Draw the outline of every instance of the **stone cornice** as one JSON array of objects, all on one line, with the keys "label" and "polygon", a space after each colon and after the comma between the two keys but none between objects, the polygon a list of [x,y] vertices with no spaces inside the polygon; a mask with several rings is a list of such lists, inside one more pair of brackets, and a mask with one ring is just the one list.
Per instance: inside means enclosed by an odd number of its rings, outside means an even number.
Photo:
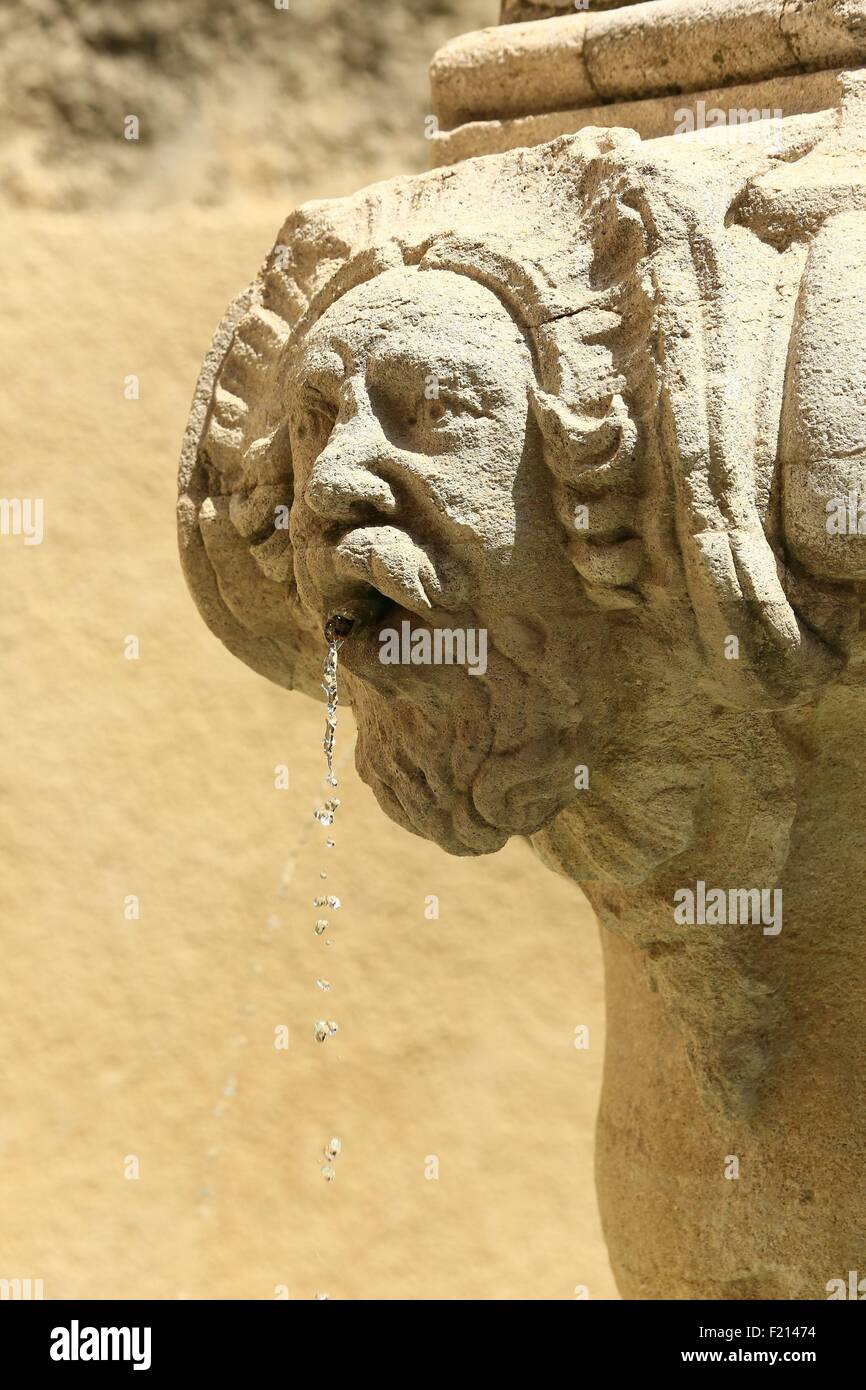
[{"label": "stone cornice", "polygon": [[442,130],[451,130],[471,122],[511,119],[723,88],[803,73],[866,65],[866,0],[692,0],[650,0],[601,11],[592,10],[482,30],[456,38],[437,52],[430,66],[433,109]]}]

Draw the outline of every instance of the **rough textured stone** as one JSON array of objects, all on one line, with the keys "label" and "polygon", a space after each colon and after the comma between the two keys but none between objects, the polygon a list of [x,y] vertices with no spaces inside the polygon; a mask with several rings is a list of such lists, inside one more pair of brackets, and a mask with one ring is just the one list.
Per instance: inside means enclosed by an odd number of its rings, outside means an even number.
[{"label": "rough textured stone", "polygon": [[430,65],[430,79],[436,117],[450,127],[472,120],[589,105],[597,98],[597,92],[584,61],[585,16],[580,16],[483,30],[455,39],[438,51]]},{"label": "rough textured stone", "polygon": [[[690,90],[742,82],[795,71],[801,65],[780,31],[783,0],[663,0],[652,8],[618,9],[590,18],[586,42],[586,64],[599,97],[611,100],[629,96]],[[828,43],[821,66],[839,66],[833,45]]]},{"label": "rough textured stone", "polygon": [[578,14],[484,30],[453,40],[436,54],[430,69],[435,114],[447,129],[471,120],[534,114],[547,111],[736,85],[812,69],[832,69],[866,63],[866,0],[821,0],[803,9],[788,5],[785,0],[654,0],[651,4]]},{"label": "rough textured stone", "polygon": [[[466,158],[540,144],[564,134],[573,134],[587,126],[623,127],[634,130],[644,139],[668,138],[683,126],[683,112],[697,113],[701,102],[705,111],[744,112],[750,119],[739,127],[740,138],[785,149],[817,127],[831,126],[840,95],[839,73],[823,71],[768,79],[762,82],[665,97],[657,97],[513,118],[473,121],[436,134],[431,141],[431,167],[453,164]],[[783,111],[782,130],[769,130],[758,118],[775,111]],[[700,139],[726,139],[724,128],[715,136],[710,128],[701,132]],[[797,115],[819,119],[797,121]],[[684,139],[694,138],[694,134],[683,134]]]},{"label": "rough textured stone", "polygon": [[[235,654],[276,682],[314,691],[326,618],[341,613],[355,624],[340,653],[359,732],[357,766],[389,817],[455,854],[486,854],[523,835],[547,866],[581,884],[605,928],[611,1039],[599,1130],[599,1185],[605,1228],[621,1291],[639,1297],[825,1298],[828,1281],[866,1264],[861,1218],[866,1096],[859,1041],[866,988],[866,927],[858,911],[866,770],[855,750],[864,733],[864,547],[858,528],[827,528],[832,488],[865,497],[863,250],[866,197],[863,74],[842,73],[839,109],[773,142],[672,139],[643,143],[633,131],[596,129],[365,189],[351,199],[309,205],[288,219],[255,282],[230,311],[202,377],[180,471],[181,548],[189,584],[208,622]],[[418,631],[484,630],[489,641],[486,671],[379,661],[382,631],[406,624]],[[736,54],[734,15],[744,23],[742,52],[726,76],[759,62],[759,29],[781,6],[722,2],[689,7],[700,25],[718,19],[726,53]],[[675,905],[703,885],[738,919],[678,918]],[[732,1156],[743,1166],[739,1181],[724,1181]],[[860,8],[836,6],[849,31]],[[661,24],[683,5],[657,4]]]},{"label": "rough textured stone", "polygon": [[780,30],[802,66],[826,66],[826,56],[830,51],[836,55],[835,61],[852,65],[863,63],[866,44],[866,4],[861,0],[783,0]]}]

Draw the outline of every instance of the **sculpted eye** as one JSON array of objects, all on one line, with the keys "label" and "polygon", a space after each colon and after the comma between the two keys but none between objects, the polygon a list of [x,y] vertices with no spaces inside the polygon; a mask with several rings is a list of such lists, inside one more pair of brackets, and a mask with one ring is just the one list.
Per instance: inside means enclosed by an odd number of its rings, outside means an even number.
[{"label": "sculpted eye", "polygon": [[317,440],[327,439],[332,431],[336,422],[337,408],[317,389],[309,385],[304,388],[302,396],[302,407],[298,417],[296,432],[299,439],[311,437]]},{"label": "sculpted eye", "polygon": [[370,404],[388,439],[398,447],[417,452],[435,452],[458,446],[460,425],[485,413],[481,402],[468,384],[446,385],[434,375],[415,371],[415,380],[402,384],[395,381],[393,372],[390,376],[372,374],[368,382]]}]

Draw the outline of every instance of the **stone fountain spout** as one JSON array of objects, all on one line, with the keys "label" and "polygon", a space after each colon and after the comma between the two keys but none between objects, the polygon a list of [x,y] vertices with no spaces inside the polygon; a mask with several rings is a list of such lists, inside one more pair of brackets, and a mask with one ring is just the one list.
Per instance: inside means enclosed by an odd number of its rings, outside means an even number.
[{"label": "stone fountain spout", "polygon": [[[200,377],[180,467],[179,538],[188,584],[207,624],[252,669],[286,687],[317,693],[324,634],[341,641],[341,675],[358,724],[357,766],[389,817],[456,854],[490,853],[520,834],[550,868],[582,886],[603,926],[609,1025],[598,1147],[598,1187],[611,1255],[623,1295],[644,1298],[825,1298],[829,1282],[866,1265],[861,1209],[866,1146],[866,1068],[861,1064],[866,937],[862,898],[866,653],[861,624],[866,578],[866,70],[866,5],[816,3],[814,30],[801,27],[802,6],[779,3],[779,28],[757,44],[770,4],[709,6],[637,5],[526,21],[534,0],[507,3],[512,38],[469,36],[433,63],[441,124],[431,171],[300,208],[288,218],[256,279],[227,312]],[[652,128],[683,91],[641,98],[635,51],[679,25],[692,45],[691,95],[709,91],[703,43],[732,55],[726,82],[777,91],[809,66],[798,110],[740,140],[684,137]],[[382,661],[381,633],[404,625],[440,636],[453,661]],[[607,103],[634,107],[633,126],[579,121],[613,75]],[[485,670],[468,671],[457,637],[485,633]],[[494,69],[507,59],[519,79],[496,117]],[[564,103],[543,110],[545,62]],[[752,45],[737,55],[738,22]]]}]

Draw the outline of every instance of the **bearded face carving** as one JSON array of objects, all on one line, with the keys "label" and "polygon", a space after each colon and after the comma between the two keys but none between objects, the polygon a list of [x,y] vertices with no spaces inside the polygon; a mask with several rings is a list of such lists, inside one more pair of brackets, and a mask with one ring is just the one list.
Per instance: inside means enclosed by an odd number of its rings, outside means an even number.
[{"label": "bearded face carving", "polygon": [[[863,482],[863,411],[853,411],[838,442],[823,434],[815,378],[815,306],[826,306],[826,241],[836,235],[832,217],[817,227],[813,249],[787,226],[780,161],[760,148],[690,149],[686,177],[666,140],[651,155],[629,131],[588,131],[533,150],[520,150],[368,189],[350,199],[310,205],[290,219],[254,285],[227,314],[200,382],[181,467],[181,543],[187,577],[204,617],[232,651],[271,679],[315,693],[327,619],[340,613],[354,624],[340,656],[359,731],[358,767],[390,817],[455,853],[492,852],[518,833],[579,881],[662,885],[705,836],[709,795],[749,807],[736,853],[771,876],[783,855],[791,799],[776,734],[776,713],[815,699],[847,669],[866,569],[860,537],[833,547],[819,524],[826,488]],[[454,665],[387,665],[380,660],[381,632],[406,624],[431,630],[484,630],[488,655],[483,676]],[[800,152],[818,178],[827,150]],[[843,198],[839,236],[853,236]],[[697,730],[708,761],[693,757]]]},{"label": "bearded face carving", "polygon": [[[295,487],[290,529],[299,602],[320,629],[332,613],[349,616],[355,624],[342,652],[346,684],[359,724],[359,766],[385,808],[397,821],[459,853],[498,849],[510,835],[539,829],[569,799],[563,741],[574,738],[581,716],[573,697],[565,710],[544,692],[540,671],[550,615],[560,607],[562,622],[573,629],[580,608],[575,576],[562,547],[538,432],[531,424],[532,359],[518,327],[492,291],[455,272],[404,265],[360,284],[327,309],[288,361],[287,396]],[[408,625],[418,628],[481,631],[493,637],[483,677],[475,680],[466,666],[382,664],[381,633]]]}]

